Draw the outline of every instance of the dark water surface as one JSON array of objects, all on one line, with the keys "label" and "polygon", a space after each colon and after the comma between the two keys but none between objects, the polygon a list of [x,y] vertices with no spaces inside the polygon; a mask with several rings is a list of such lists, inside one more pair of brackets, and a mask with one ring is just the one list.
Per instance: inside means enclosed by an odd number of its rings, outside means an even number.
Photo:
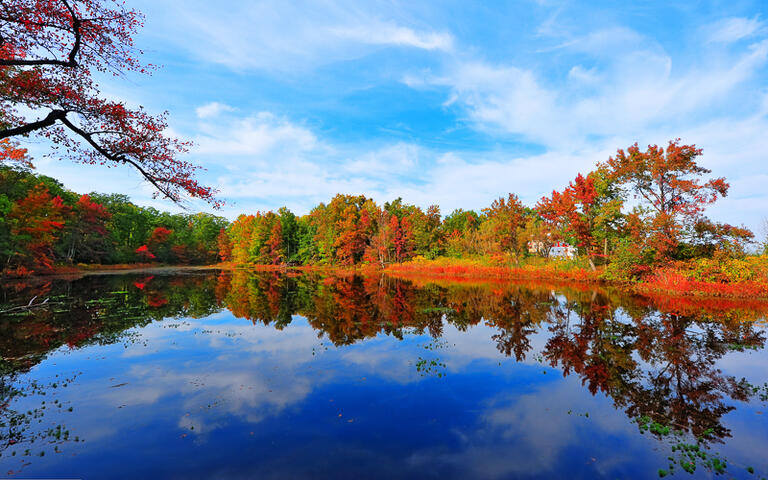
[{"label": "dark water surface", "polygon": [[[4,285],[0,293],[0,424],[0,475],[15,478],[143,479],[150,478],[656,478],[663,474],[686,478],[768,478],[768,362],[764,305],[757,304],[641,299],[591,287],[571,288],[539,284],[414,283],[385,277],[324,277],[314,274],[189,272],[94,276],[72,281]],[[43,306],[21,310],[34,296]]]}]

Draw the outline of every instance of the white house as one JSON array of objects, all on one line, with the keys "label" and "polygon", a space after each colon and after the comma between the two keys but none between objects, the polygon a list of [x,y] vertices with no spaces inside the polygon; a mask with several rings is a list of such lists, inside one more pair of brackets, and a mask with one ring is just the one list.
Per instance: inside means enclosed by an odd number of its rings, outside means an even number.
[{"label": "white house", "polygon": [[[577,256],[577,248],[565,242],[556,242],[549,251],[549,258],[564,258],[571,259]],[[536,254],[546,255],[546,251],[543,242],[539,241],[528,242],[528,249],[529,253]]]},{"label": "white house", "polygon": [[577,251],[575,247],[569,244],[562,242],[557,242],[550,250],[549,258],[563,258],[572,259],[577,255]]}]

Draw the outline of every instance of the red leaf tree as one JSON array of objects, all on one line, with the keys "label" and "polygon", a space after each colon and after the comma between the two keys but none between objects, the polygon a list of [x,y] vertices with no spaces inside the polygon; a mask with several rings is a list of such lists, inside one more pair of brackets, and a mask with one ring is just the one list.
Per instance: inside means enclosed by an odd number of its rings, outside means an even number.
[{"label": "red leaf tree", "polygon": [[151,253],[147,245],[141,245],[141,246],[137,248],[135,252],[141,260],[146,261],[150,261],[156,259],[155,255]]},{"label": "red leaf tree", "polygon": [[172,243],[170,240],[173,231],[164,227],[160,226],[154,229],[147,240],[147,245],[151,251],[160,262],[169,262],[174,259],[172,257]]},{"label": "red leaf tree", "polygon": [[395,262],[402,262],[410,256],[413,250],[413,231],[411,223],[407,217],[400,219],[395,215],[392,215],[390,219],[390,229],[392,240],[393,258]]},{"label": "red leaf tree", "polygon": [[541,217],[565,236],[569,236],[575,240],[578,247],[583,248],[593,270],[595,269],[593,258],[596,251],[595,229],[597,217],[600,213],[600,198],[592,175],[585,176],[578,174],[574,181],[570,182],[567,188],[561,193],[553,191],[551,198],[545,197],[541,199],[537,206],[538,211]]},{"label": "red leaf tree", "polygon": [[680,145],[680,139],[675,139],[665,148],[650,144],[646,151],[641,151],[636,143],[625,151],[619,148],[615,157],[610,157],[605,166],[610,176],[625,189],[626,193],[632,193],[643,201],[643,206],[651,212],[648,224],[650,230],[647,244],[655,250],[658,258],[668,258],[677,247],[685,230],[690,230],[701,217],[706,206],[727,195],[729,187],[724,178],[704,179],[711,171],[697,164],[695,159],[702,154],[702,150],[693,145]]},{"label": "red leaf tree", "polygon": [[93,202],[89,195],[81,195],[67,223],[66,234],[66,243],[67,247],[66,258],[70,261],[76,259],[89,262],[99,262],[106,252],[106,243],[108,235],[107,222],[112,216],[103,205]]},{"label": "red leaf tree", "polygon": [[133,37],[143,20],[141,13],[126,8],[123,2],[111,0],[4,0],[0,9],[0,139],[38,134],[59,145],[71,160],[88,164],[126,164],[135,168],[162,195],[178,203],[186,195],[219,205],[211,188],[203,186],[194,178],[197,167],[178,158],[189,147],[188,143],[166,135],[166,114],[152,116],[141,108],[131,109],[123,103],[103,99],[93,78],[95,72],[118,75],[130,71],[145,73],[147,68],[137,59],[141,53],[134,48]]},{"label": "red leaf tree", "polygon": [[13,205],[8,215],[11,226],[11,235],[17,245],[14,249],[17,253],[14,263],[29,266],[38,271],[48,271],[53,269],[53,247],[58,237],[58,233],[64,226],[64,217],[69,211],[69,207],[64,206],[60,197],[52,197],[45,185],[40,184],[35,187],[23,198]]}]

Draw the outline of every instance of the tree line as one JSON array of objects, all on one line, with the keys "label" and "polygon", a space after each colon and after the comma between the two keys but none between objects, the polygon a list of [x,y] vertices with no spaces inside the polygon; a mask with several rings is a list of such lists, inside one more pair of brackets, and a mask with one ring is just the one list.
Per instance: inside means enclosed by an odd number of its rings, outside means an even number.
[{"label": "tree line", "polygon": [[126,195],[91,193],[82,195],[69,190],[53,178],[36,174],[23,166],[0,163],[0,252],[1,270],[8,274],[22,274],[32,271],[40,273],[52,271],[56,265],[86,263],[109,264],[154,261],[165,263],[204,264],[216,262],[218,257],[217,235],[228,223],[226,219],[205,213],[185,214],[173,214],[135,205]]},{"label": "tree line", "polygon": [[663,262],[704,257],[742,255],[755,236],[748,229],[712,221],[704,215],[705,208],[728,193],[729,186],[724,178],[710,178],[710,172],[696,163],[702,151],[694,145],[683,145],[678,138],[662,148],[653,144],[643,151],[636,144],[597,164],[593,171],[579,175],[565,187],[541,198],[535,205],[527,206],[514,194],[499,198],[480,211],[457,209],[443,218],[438,206],[434,205],[425,210],[397,199],[380,205],[364,196],[338,194],[328,203],[321,203],[304,216],[297,216],[287,209],[239,216],[219,237],[220,256],[223,260],[238,263],[305,265],[309,264],[352,265],[367,263],[383,266],[420,256],[425,258],[481,256],[518,263],[529,257],[548,257],[553,246],[562,243],[574,246],[590,267],[605,263],[608,273],[618,277],[637,276]]}]

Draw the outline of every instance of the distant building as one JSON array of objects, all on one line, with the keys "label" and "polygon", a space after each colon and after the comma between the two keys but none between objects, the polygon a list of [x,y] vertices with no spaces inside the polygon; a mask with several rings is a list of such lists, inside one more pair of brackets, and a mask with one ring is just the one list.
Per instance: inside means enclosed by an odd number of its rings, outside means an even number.
[{"label": "distant building", "polygon": [[[553,258],[564,258],[571,259],[576,257],[577,253],[576,247],[564,242],[557,242],[550,248],[548,257]],[[539,254],[543,256],[547,255],[546,249],[544,243],[540,241],[530,241],[528,244],[528,252],[532,254]]]},{"label": "distant building", "polygon": [[569,244],[562,242],[558,242],[551,248],[549,254],[550,258],[563,258],[572,259],[577,255],[577,251],[575,247]]}]

